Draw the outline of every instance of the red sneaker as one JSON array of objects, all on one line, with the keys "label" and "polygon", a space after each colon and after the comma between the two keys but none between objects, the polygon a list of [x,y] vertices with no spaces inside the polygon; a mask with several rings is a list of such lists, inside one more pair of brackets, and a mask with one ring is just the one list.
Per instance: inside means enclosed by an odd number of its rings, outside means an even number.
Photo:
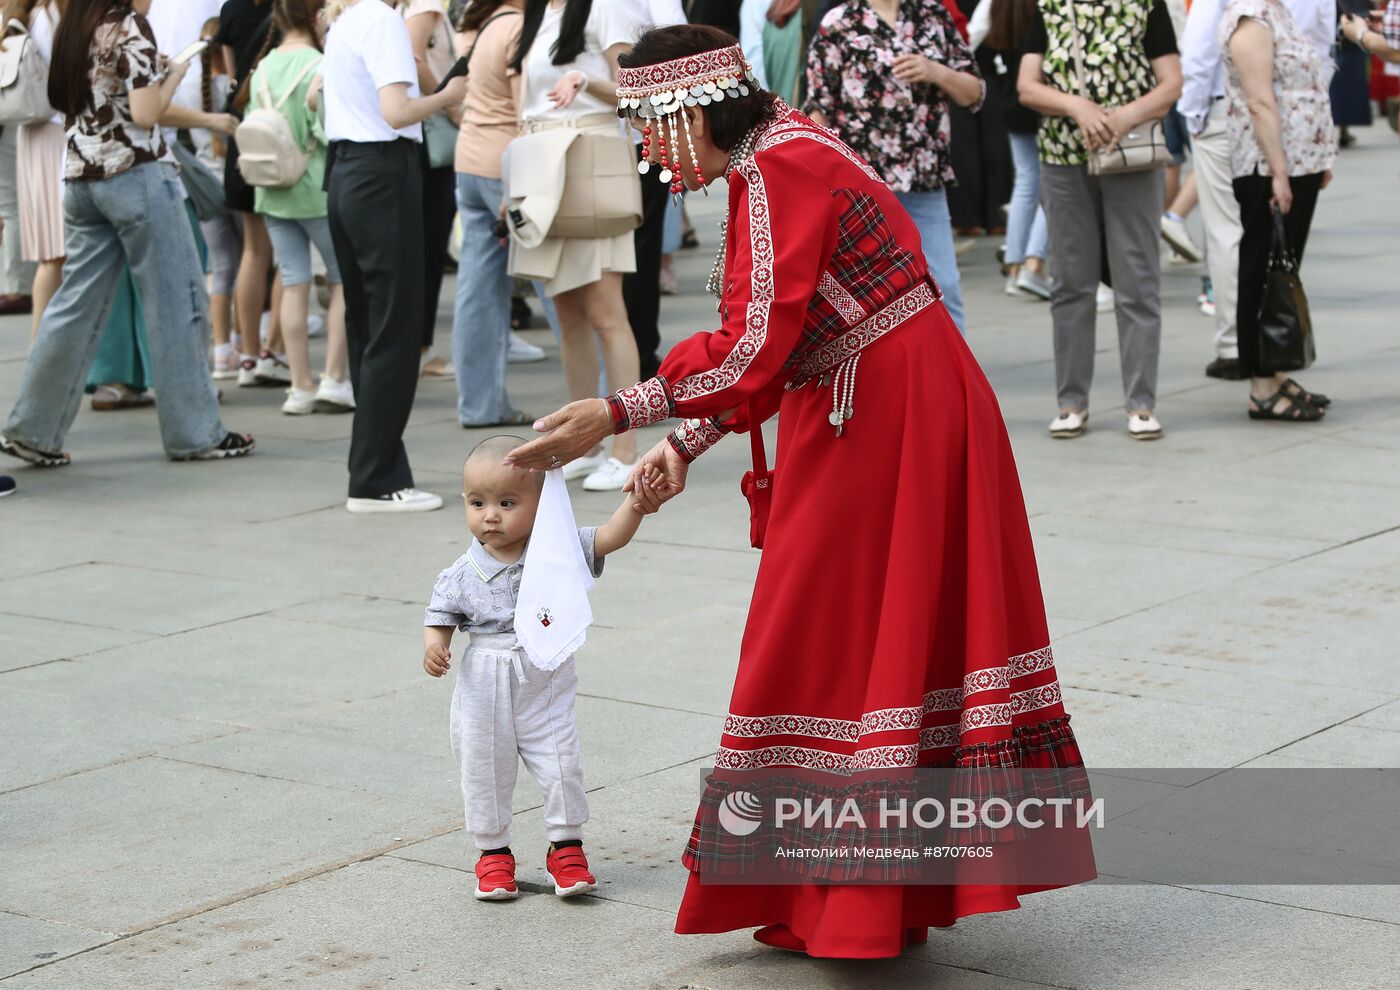
[{"label": "red sneaker", "polygon": [[569,897],[597,890],[597,879],[589,870],[585,853],[580,846],[571,846],[560,849],[551,848],[547,853],[547,869],[554,881],[556,896]]},{"label": "red sneaker", "polygon": [[473,895],[479,900],[510,900],[519,897],[519,892],[515,879],[515,871],[516,865],[514,856],[509,854],[482,855],[475,867],[477,887]]}]

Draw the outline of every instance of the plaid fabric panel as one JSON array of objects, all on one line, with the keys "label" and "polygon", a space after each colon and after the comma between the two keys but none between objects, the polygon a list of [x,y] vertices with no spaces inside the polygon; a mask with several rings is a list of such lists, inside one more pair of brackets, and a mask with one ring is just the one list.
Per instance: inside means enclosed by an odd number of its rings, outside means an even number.
[{"label": "plaid fabric panel", "polygon": [[930,275],[924,258],[899,247],[880,207],[872,195],[844,187],[833,192],[839,212],[837,244],[822,280],[828,291],[816,293],[809,304],[801,340],[786,365],[793,367],[805,356],[845,334],[851,327],[857,306],[863,319],[880,310]]},{"label": "plaid fabric panel", "polygon": [[[867,823],[879,822],[881,804],[913,803],[919,797],[912,779],[883,779],[842,786],[825,786],[811,780],[775,778],[746,786],[711,777],[707,783],[689,842],[681,857],[684,867],[703,876],[734,880],[758,872],[771,879],[774,869],[790,872],[795,880],[843,883],[916,883],[919,873],[918,863],[905,859],[869,858],[852,854],[859,848],[921,848],[925,834],[916,827],[860,827],[849,821],[828,825],[820,818],[808,824],[803,818],[786,826],[780,836],[767,826],[745,836],[735,836],[720,823],[719,812],[730,793],[745,791],[758,798],[766,816],[780,798],[799,802],[831,800],[836,810],[852,799]],[[794,850],[835,850],[848,849],[848,855],[793,856]],[[780,846],[790,854],[786,858],[776,855]]]}]

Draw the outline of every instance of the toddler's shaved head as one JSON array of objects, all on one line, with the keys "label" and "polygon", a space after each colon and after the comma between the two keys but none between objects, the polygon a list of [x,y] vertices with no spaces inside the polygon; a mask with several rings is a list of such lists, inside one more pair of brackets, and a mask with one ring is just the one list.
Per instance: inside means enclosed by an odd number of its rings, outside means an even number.
[{"label": "toddler's shaved head", "polygon": [[498,472],[514,476],[523,475],[529,479],[531,490],[538,493],[542,488],[545,475],[541,472],[528,472],[503,466],[502,462],[508,453],[527,442],[524,438],[512,435],[496,435],[486,438],[475,445],[469,453],[464,464],[464,477],[470,473],[488,473],[499,477]]}]

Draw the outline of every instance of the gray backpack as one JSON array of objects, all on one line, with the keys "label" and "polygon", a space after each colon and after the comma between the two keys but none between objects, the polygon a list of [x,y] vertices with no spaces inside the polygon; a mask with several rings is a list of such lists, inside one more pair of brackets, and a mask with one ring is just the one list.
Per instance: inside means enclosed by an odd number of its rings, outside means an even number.
[{"label": "gray backpack", "polygon": [[0,125],[6,126],[39,123],[49,120],[55,113],[47,98],[49,67],[22,22],[11,20],[0,43]]}]

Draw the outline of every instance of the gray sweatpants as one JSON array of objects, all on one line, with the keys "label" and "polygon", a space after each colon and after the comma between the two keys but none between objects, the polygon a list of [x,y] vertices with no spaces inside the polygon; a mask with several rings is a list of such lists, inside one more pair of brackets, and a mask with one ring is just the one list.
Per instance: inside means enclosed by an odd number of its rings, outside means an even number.
[{"label": "gray sweatpants", "polygon": [[451,743],[459,762],[466,828],[479,850],[510,846],[513,797],[519,763],[523,761],[543,795],[546,837],[550,843],[580,838],[589,814],[580,761],[580,745],[575,713],[577,674],[572,656],[554,671],[541,671],[525,659],[512,634],[474,634],[460,663],[451,708]]},{"label": "gray sweatpants", "polygon": [[1057,394],[1061,410],[1087,410],[1094,365],[1097,314],[1095,296],[1102,274],[1104,243],[1114,290],[1125,404],[1129,412],[1154,409],[1161,333],[1160,288],[1160,218],[1163,207],[1164,181],[1160,170],[1093,178],[1085,166],[1041,165],[1041,200],[1047,215],[1054,262],[1052,305]]}]

